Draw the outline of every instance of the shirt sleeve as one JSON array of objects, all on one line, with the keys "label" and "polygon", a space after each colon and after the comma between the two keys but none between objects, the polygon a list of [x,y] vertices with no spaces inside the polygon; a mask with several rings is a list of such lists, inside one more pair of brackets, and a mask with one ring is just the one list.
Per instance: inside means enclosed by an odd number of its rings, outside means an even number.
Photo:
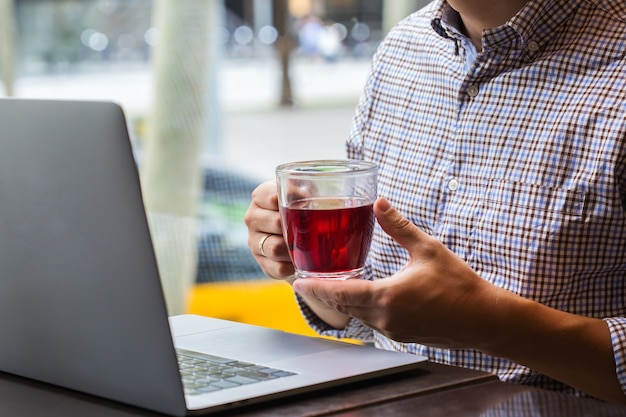
[{"label": "shirt sleeve", "polygon": [[373,56],[362,93],[355,111],[349,135],[346,141],[346,153],[348,158],[353,159],[364,159],[366,155],[363,154],[364,140],[364,132],[370,128],[370,121],[369,117],[372,112],[375,105],[375,101],[374,97],[376,88],[379,83],[379,75],[388,40],[384,39]]},{"label": "shirt sleeve", "polygon": [[604,320],[608,325],[610,330],[616,367],[616,374],[623,391],[626,393],[626,318],[608,318]]},{"label": "shirt sleeve", "polygon": [[367,86],[366,91],[361,97],[352,121],[352,124],[349,136],[346,142],[346,154],[349,159],[363,159],[363,154],[362,149],[363,145],[361,132],[365,123],[365,114],[367,113],[367,109],[369,105],[368,101]]},{"label": "shirt sleeve", "polygon": [[296,299],[301,312],[306,321],[312,329],[321,335],[337,338],[346,338],[358,340],[365,342],[371,342],[373,339],[373,331],[354,318],[352,318],[344,329],[336,329],[328,325],[315,314],[298,294],[296,294]]}]

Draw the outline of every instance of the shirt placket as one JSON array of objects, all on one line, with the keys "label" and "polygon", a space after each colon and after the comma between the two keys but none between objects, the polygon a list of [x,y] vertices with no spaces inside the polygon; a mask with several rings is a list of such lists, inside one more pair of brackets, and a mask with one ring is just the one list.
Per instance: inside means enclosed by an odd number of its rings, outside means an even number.
[{"label": "shirt placket", "polygon": [[491,107],[488,98],[481,96],[482,89],[507,66],[510,58],[516,56],[511,51],[510,46],[498,48],[491,48],[477,55],[472,63],[465,62],[467,72],[458,92],[456,135],[451,139],[447,149],[448,163],[443,182],[446,206],[442,211],[441,222],[436,229],[438,238],[471,264],[473,246],[472,234],[476,221],[480,218],[483,184],[474,170],[476,166],[484,167],[490,151],[485,147],[479,147],[471,145],[482,139],[475,137],[481,133],[479,129],[484,117],[484,109]]}]

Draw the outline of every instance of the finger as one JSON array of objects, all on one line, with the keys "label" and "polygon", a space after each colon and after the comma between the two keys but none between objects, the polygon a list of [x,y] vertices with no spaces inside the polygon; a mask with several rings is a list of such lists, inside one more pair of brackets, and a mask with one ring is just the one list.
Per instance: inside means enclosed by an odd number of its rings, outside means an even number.
[{"label": "finger", "polygon": [[349,314],[356,307],[367,307],[372,305],[373,283],[366,280],[352,279],[341,281],[321,279],[297,279],[293,284],[293,289],[298,293],[304,297],[309,297],[317,299],[344,313]]},{"label": "finger", "polygon": [[264,209],[276,211],[278,210],[278,206],[277,187],[275,181],[268,181],[261,184],[252,192],[251,197],[252,203],[259,207]]},{"label": "finger", "polygon": [[411,256],[416,258],[418,254],[417,249],[418,245],[423,244],[429,241],[431,237],[420,229],[410,221],[403,216],[384,198],[379,198],[375,203],[374,210],[377,220],[382,229],[397,242],[410,252]]},{"label": "finger", "polygon": [[276,279],[284,280],[291,279],[295,272],[294,268],[291,262],[277,262],[265,257],[256,257],[257,261],[265,275],[271,278]]},{"label": "finger", "polygon": [[257,237],[261,238],[255,234],[265,234],[282,235],[282,226],[279,212],[260,208],[256,206],[251,205],[248,209],[244,216],[244,222],[248,229],[251,240]]},{"label": "finger", "polygon": [[377,299],[378,287],[377,282],[362,280],[354,280],[338,281],[319,279],[296,279],[292,285],[294,290],[307,300],[315,299],[338,312],[361,321],[367,326],[372,328],[378,330],[377,322],[379,318],[380,309],[377,308],[378,303]]},{"label": "finger", "polygon": [[274,261],[290,261],[290,258],[287,246],[282,236],[277,234],[260,233],[250,234],[248,244],[255,256],[268,258]]},{"label": "finger", "polygon": [[[295,271],[282,236],[277,235],[257,234],[259,238],[256,245],[250,244],[252,254],[264,273],[271,278],[283,279],[293,275]],[[263,240],[263,253],[260,249],[260,245]]]},{"label": "finger", "polygon": [[282,234],[282,230],[278,208],[277,192],[275,183],[271,182],[267,182],[258,186],[253,192],[251,196],[251,202],[244,216],[244,222],[249,230],[249,244],[253,245],[256,233]]}]

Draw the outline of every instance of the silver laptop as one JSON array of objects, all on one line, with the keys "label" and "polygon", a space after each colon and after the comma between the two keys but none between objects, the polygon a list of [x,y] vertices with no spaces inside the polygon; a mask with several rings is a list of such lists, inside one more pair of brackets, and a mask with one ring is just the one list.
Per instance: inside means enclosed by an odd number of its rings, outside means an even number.
[{"label": "silver laptop", "polygon": [[[415,368],[423,364],[427,358],[294,334],[212,318],[189,315],[168,318],[140,190],[140,184],[122,108],[115,103],[19,99],[0,99],[0,334],[0,370],[170,415],[202,414]],[[219,373],[226,366],[232,370]]]}]

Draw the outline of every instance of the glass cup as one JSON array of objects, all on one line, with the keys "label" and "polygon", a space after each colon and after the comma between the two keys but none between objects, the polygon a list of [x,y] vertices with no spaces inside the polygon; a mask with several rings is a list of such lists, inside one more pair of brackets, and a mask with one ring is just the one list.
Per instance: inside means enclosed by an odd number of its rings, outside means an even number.
[{"label": "glass cup", "polygon": [[350,279],[362,276],[372,237],[375,220],[373,213],[373,204],[377,195],[377,167],[374,163],[356,160],[318,160],[282,164],[276,168],[279,208],[282,224],[283,232],[298,278]]}]

